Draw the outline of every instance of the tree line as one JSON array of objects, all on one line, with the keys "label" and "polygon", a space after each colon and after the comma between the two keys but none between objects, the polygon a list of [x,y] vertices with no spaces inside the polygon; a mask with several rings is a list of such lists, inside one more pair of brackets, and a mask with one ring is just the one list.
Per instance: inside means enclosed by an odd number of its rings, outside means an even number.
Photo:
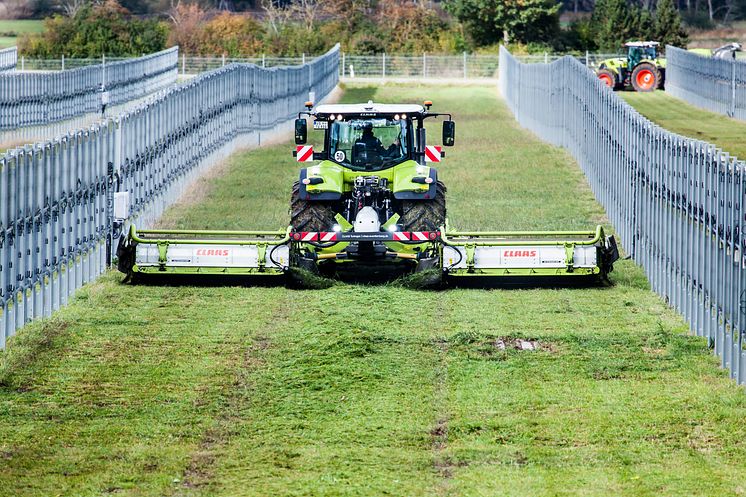
[{"label": "tree line", "polygon": [[124,0],[63,0],[62,10],[45,20],[45,32],[22,37],[19,44],[22,54],[34,57],[66,57],[135,56],[160,50],[168,46],[179,45],[183,54],[199,56],[250,56],[264,53],[281,56],[322,53],[339,41],[346,52],[363,54],[390,53],[451,53],[470,52],[495,53],[499,44],[510,44],[515,51],[556,51],[617,50],[626,40],[647,39],[683,46],[687,38],[674,0],[648,0],[648,5],[631,3],[626,0],[596,0],[593,13],[562,27],[559,16],[563,6],[555,0],[447,0],[439,3],[426,0],[300,0],[291,1],[257,0],[251,12],[234,12],[207,7],[198,1],[174,0],[159,16],[139,16],[132,13]]}]

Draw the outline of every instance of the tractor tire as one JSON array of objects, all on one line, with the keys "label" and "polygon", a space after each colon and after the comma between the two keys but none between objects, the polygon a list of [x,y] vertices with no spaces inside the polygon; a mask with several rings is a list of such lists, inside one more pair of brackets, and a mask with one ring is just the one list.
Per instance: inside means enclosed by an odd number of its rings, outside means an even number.
[{"label": "tractor tire", "polygon": [[330,231],[335,222],[335,212],[329,203],[321,201],[309,201],[300,199],[300,189],[298,180],[293,185],[290,203],[290,223],[294,231],[317,232],[326,231]]},{"label": "tractor tire", "polygon": [[644,62],[637,65],[632,72],[630,79],[633,87],[637,92],[650,92],[656,90],[661,84],[662,78],[659,69],[653,64],[646,62]]},{"label": "tractor tire", "polygon": [[436,188],[436,195],[435,199],[427,200],[408,200],[402,201],[402,211],[399,222],[402,231],[438,231],[445,224],[446,214],[446,200],[445,196],[446,188],[442,182],[438,181]]},{"label": "tractor tire", "polygon": [[597,70],[597,76],[599,80],[600,80],[609,87],[616,90],[618,86],[616,80],[616,75],[610,70],[605,68]]}]

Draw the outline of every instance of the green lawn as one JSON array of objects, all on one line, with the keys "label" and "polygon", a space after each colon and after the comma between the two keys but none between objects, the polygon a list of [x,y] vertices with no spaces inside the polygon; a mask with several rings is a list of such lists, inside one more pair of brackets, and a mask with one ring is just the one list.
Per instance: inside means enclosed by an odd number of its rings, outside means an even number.
[{"label": "green lawn", "polygon": [[616,92],[620,96],[647,118],[665,128],[673,132],[717,145],[725,151],[742,158],[746,158],[746,122],[732,119],[722,115],[697,108],[667,94],[663,91],[657,91],[650,93],[627,92]]},{"label": "green lawn", "polygon": [[17,45],[18,36],[26,34],[39,33],[44,31],[44,25],[42,20],[0,20],[0,48],[4,48]]},{"label": "green lawn", "polygon": [[[325,290],[289,290],[283,287],[130,286],[120,283],[121,275],[112,272],[80,291],[75,301],[52,320],[27,327],[11,343],[0,368],[0,495],[255,496],[280,495],[377,496],[687,496],[742,495],[746,452],[746,394],[720,371],[702,339],[686,336],[686,323],[650,292],[641,270],[626,260],[617,264],[612,287],[569,289],[416,291],[391,285],[337,285]],[[555,229],[589,226],[605,217],[570,157],[520,129],[492,87],[390,86],[348,89],[344,101],[435,101],[434,110],[455,113],[458,141],[439,170],[449,189],[449,215],[458,227]],[[286,223],[289,186],[298,173],[287,144],[235,155],[223,176],[200,183],[197,197],[169,211],[163,224],[199,228],[276,228]],[[517,351],[509,345],[515,338],[538,340],[539,351]]]}]

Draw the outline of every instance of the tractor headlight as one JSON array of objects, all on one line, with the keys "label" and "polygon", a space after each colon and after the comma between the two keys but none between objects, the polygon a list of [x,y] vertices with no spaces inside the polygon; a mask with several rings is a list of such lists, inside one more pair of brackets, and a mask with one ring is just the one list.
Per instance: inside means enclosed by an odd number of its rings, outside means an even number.
[{"label": "tractor headlight", "polygon": [[400,230],[396,224],[393,224],[389,226],[388,225],[387,230],[390,232],[396,232]]},{"label": "tractor headlight", "polygon": [[335,224],[334,226],[333,224],[332,231],[335,232],[341,232],[342,230],[341,226],[339,224]]}]

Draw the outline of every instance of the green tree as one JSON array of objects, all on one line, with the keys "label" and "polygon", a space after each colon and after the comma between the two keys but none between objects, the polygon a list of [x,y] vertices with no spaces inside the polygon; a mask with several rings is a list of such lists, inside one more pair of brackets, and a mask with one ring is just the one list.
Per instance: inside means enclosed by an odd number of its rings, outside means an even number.
[{"label": "green tree", "polygon": [[656,13],[653,28],[654,38],[664,46],[669,45],[685,47],[688,40],[687,32],[683,29],[681,17],[676,9],[672,0],[658,0],[656,8]]},{"label": "green tree", "polygon": [[592,17],[592,21],[596,34],[597,43],[600,49],[606,51],[616,51],[626,42],[634,39],[645,38],[646,33],[642,32],[641,23],[650,24],[649,19],[645,19],[640,11],[628,4],[626,0],[597,0]]},{"label": "green tree", "polygon": [[465,25],[467,31],[478,47],[493,44],[499,41],[528,43],[552,41],[559,32],[559,10],[562,5],[553,0],[450,0],[445,5],[446,9]]},{"label": "green tree", "polygon": [[69,57],[82,58],[96,58],[102,55],[113,56],[137,56],[165,49],[168,33],[167,25],[156,20],[141,20],[134,17],[115,0],[108,0],[104,3],[93,5],[89,4],[77,11],[73,17],[56,16],[45,20],[46,29],[44,33],[29,36],[21,40],[19,47],[24,54],[36,57],[58,57],[63,54]]}]

